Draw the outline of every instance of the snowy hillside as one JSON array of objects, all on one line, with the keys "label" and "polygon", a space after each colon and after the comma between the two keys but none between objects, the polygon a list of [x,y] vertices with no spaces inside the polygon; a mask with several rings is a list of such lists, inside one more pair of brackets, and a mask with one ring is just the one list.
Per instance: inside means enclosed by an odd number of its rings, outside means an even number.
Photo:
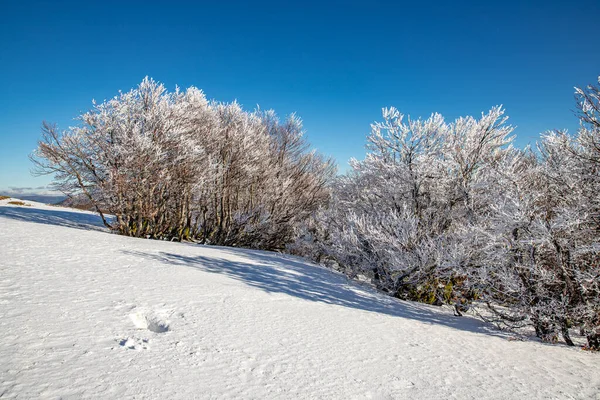
[{"label": "snowy hillside", "polygon": [[377,294],[327,270],[292,257],[265,252],[135,239],[108,234],[94,214],[28,202],[29,206],[17,206],[1,200],[0,211],[0,398],[182,398],[341,398],[572,399],[600,399],[600,356],[574,348],[516,341],[470,317],[456,318],[448,310],[400,301]]}]

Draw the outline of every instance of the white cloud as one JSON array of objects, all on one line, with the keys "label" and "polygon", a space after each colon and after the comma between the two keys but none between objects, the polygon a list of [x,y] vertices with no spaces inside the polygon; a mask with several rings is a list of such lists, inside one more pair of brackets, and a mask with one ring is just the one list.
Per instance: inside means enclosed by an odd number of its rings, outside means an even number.
[{"label": "white cloud", "polygon": [[36,187],[10,187],[4,190],[0,189],[0,195],[4,195],[14,197],[25,196],[23,195],[32,196],[62,196],[62,193],[52,189],[48,186],[40,186]]}]

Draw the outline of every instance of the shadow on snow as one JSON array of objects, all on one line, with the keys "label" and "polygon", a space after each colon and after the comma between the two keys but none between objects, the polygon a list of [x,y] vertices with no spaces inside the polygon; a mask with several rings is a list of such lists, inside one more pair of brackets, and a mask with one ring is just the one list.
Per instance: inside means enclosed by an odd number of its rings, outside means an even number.
[{"label": "shadow on snow", "polygon": [[507,337],[507,335],[488,324],[469,316],[456,317],[432,306],[399,300],[376,292],[370,287],[365,288],[342,275],[316,265],[312,265],[296,257],[254,250],[218,248],[222,252],[234,256],[237,260],[223,258],[200,256],[193,257],[161,252],[157,254],[151,254],[135,251],[123,251],[127,254],[144,257],[167,264],[183,266],[198,269],[202,271],[221,274],[270,293],[280,293],[311,301],[318,302],[420,321],[427,324],[441,325],[460,330],[500,337]]},{"label": "shadow on snow", "polygon": [[0,208],[0,217],[4,217],[16,220],[68,227],[89,230],[106,230],[99,215],[88,213],[74,211],[56,210],[49,210],[23,206],[22,207],[4,206]]},{"label": "shadow on snow", "polygon": [[[200,256],[187,256],[170,253],[151,254],[137,251],[123,251],[124,253],[158,261],[167,264],[194,268],[206,272],[222,274],[269,293],[280,293],[310,301],[319,302],[397,317],[411,319],[430,324],[441,325],[460,330],[500,337],[508,336],[492,326],[471,317],[455,317],[431,306],[410,302],[401,301],[376,292],[372,289],[348,280],[345,276],[333,272],[325,268],[305,262],[298,257],[253,250],[218,247],[211,247],[234,259]],[[17,220],[89,230],[105,230],[100,217],[94,214],[65,210],[43,210],[35,208],[0,206],[0,216]]]}]

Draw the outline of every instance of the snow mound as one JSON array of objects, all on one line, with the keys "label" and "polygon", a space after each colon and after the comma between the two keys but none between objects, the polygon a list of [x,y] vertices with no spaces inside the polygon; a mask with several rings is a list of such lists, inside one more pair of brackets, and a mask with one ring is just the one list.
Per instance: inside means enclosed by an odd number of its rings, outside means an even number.
[{"label": "snow mound", "polygon": [[292,398],[309,399],[330,398],[563,399],[597,399],[600,392],[600,356],[579,349],[548,345],[533,341],[518,341],[471,317],[453,317],[451,310],[395,300],[350,281],[343,276],[298,258],[266,252],[136,239],[107,234],[95,214],[31,203],[31,207],[19,207],[0,201],[0,398],[176,398]]},{"label": "snow mound", "polygon": [[153,314],[149,314],[141,312],[136,312],[138,313],[130,314],[130,318],[135,326],[139,329],[145,329],[155,333],[163,333],[169,331],[169,321],[162,320],[159,316]]}]

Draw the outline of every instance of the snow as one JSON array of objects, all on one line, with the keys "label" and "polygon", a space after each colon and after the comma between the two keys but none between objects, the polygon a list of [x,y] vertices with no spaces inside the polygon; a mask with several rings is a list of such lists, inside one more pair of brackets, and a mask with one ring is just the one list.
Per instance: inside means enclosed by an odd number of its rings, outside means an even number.
[{"label": "snow", "polygon": [[0,398],[254,398],[319,398],[570,399],[600,399],[600,355],[578,349],[527,341],[510,341],[510,337],[471,317],[453,317],[450,310],[395,300],[350,281],[343,276],[294,257],[264,252],[127,238],[107,233],[95,214],[29,202],[30,206],[15,206],[2,199],[0,207]]}]

